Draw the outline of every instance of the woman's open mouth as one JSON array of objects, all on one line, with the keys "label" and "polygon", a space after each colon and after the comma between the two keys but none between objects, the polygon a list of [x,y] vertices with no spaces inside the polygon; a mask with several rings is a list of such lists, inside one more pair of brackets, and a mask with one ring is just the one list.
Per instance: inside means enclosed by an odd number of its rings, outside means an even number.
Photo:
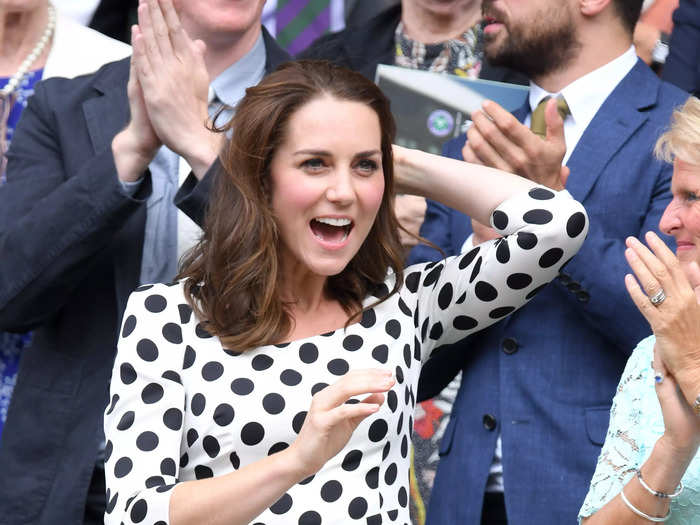
[{"label": "woman's open mouth", "polygon": [[344,217],[340,218],[332,217],[318,217],[310,220],[310,227],[312,232],[315,237],[324,243],[335,245],[340,245],[347,239],[354,225],[351,219]]}]

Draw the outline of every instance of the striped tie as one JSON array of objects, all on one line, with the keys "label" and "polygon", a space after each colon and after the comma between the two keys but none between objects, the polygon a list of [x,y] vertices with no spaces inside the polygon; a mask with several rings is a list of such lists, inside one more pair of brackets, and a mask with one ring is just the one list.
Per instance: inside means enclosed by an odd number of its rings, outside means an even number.
[{"label": "striped tie", "polygon": [[295,55],[303,50],[317,38],[330,29],[330,8],[331,0],[278,0],[276,15],[276,38],[279,44],[291,54]]}]

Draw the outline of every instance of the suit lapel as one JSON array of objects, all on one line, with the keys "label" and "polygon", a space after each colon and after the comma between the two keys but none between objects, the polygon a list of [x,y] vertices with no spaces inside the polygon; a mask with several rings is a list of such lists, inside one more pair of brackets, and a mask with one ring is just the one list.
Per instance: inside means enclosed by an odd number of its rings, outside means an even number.
[{"label": "suit lapel", "polygon": [[658,93],[658,80],[650,78],[652,74],[643,63],[639,62],[635,66],[608,97],[586,129],[567,163],[572,172],[567,184],[567,189],[577,200],[584,202],[598,178],[615,155],[648,118],[643,110],[655,105]]}]

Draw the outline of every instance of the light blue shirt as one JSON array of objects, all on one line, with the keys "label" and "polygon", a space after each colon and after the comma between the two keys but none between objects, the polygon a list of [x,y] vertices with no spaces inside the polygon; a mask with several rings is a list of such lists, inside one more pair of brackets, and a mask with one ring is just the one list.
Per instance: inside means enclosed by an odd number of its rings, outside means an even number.
[{"label": "light blue shirt", "polygon": [[[177,273],[177,207],[172,203],[179,188],[179,156],[163,145],[149,166],[152,180],[152,192],[147,201],[147,213],[140,278],[140,283],[171,282]],[[219,126],[231,119],[235,107],[245,94],[246,88],[258,84],[265,74],[266,52],[262,33],[252,48],[247,54],[216,77],[210,85],[210,100],[209,112],[212,117],[224,104],[226,108],[215,123]]]}]

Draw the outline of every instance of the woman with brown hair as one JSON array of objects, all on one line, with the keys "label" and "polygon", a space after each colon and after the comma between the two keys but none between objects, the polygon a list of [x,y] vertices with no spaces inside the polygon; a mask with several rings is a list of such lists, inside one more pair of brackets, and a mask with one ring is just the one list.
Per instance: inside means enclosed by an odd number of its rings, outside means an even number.
[{"label": "woman with brown hair", "polygon": [[[232,136],[222,155],[222,170],[213,191],[202,240],[185,261],[181,282],[144,287],[132,294],[124,318],[111,384],[112,398],[105,414],[107,499],[106,523],[226,523],[303,524],[393,521],[408,522],[408,454],[420,365],[442,344],[451,343],[506,316],[536,294],[578,250],[588,229],[585,211],[565,192],[557,193],[510,174],[392,146],[394,126],[386,97],[365,77],[321,61],[289,63],[247,91],[231,124]],[[402,269],[400,240],[391,202],[397,188],[438,200],[490,223],[505,237],[445,261]]]}]

